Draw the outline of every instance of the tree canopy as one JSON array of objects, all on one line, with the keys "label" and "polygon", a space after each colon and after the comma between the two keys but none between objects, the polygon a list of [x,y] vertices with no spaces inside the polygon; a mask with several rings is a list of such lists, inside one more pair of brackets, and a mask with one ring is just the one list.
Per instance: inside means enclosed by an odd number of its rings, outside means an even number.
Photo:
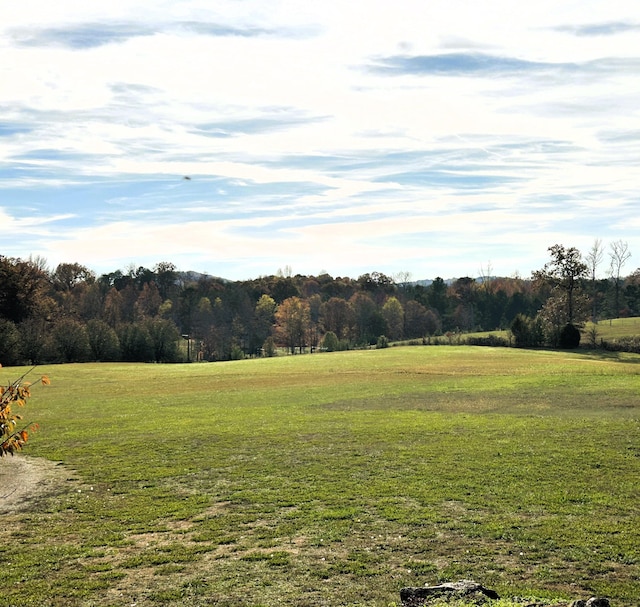
[{"label": "tree canopy", "polygon": [[597,269],[603,255],[600,240],[584,259],[578,249],[557,244],[549,247],[550,261],[528,279],[515,277],[464,277],[448,281],[438,276],[431,282],[410,280],[409,272],[397,273],[398,280],[376,271],[355,278],[333,277],[325,272],[317,276],[294,275],[290,270],[239,282],[179,270],[170,262],[159,262],[152,269],[134,266],[98,276],[80,263],[64,263],[49,272],[44,261],[0,257],[0,362],[4,364],[85,361],[146,361],[225,360],[274,352],[277,346],[293,352],[315,351],[327,333],[332,347],[358,347],[375,345],[382,334],[389,340],[418,339],[455,332],[506,329],[514,326],[523,330],[523,343],[542,340],[556,345],[565,324],[579,325],[588,318],[640,315],[640,269],[625,278],[620,272],[630,256],[626,243],[618,242],[611,245],[609,278],[598,278]]}]

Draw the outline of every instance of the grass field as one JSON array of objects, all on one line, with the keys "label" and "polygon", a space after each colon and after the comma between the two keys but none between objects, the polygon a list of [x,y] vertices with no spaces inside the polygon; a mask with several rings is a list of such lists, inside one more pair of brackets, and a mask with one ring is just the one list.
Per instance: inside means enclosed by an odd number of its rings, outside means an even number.
[{"label": "grass field", "polygon": [[[587,345],[590,340],[590,333],[595,327],[596,343],[603,339],[608,341],[623,338],[640,337],[640,317],[631,317],[629,318],[622,318],[602,320],[595,324],[590,322],[586,322],[582,330],[582,336],[581,343]],[[477,332],[468,333],[460,335],[461,339],[468,337],[485,337],[492,335],[509,340],[509,331],[505,330],[501,331],[497,331]]]},{"label": "grass field", "polygon": [[[0,556],[3,574],[0,605],[27,606],[286,606],[389,605],[399,602],[400,587],[472,578],[507,596],[586,598],[595,594],[611,597],[614,607],[637,606],[640,587],[640,356],[444,346],[395,348],[207,364],[177,365],[90,364],[43,367],[53,385],[36,388],[25,414],[41,424],[26,453],[62,462],[73,472],[63,477],[55,494],[30,502],[27,510],[0,517]],[[3,380],[15,377],[18,369],[2,369]]]},{"label": "grass field", "polygon": [[623,318],[603,320],[594,325],[590,322],[586,323],[583,333],[587,335],[591,329],[595,326],[598,341],[600,339],[610,340],[629,337],[640,336],[640,318],[635,317]]}]

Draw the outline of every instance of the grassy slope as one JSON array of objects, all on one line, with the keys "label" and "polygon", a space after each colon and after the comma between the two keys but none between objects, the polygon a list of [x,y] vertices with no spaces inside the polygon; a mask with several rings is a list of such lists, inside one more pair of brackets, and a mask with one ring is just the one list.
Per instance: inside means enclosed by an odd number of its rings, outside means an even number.
[{"label": "grassy slope", "polygon": [[54,385],[37,390],[27,412],[42,425],[28,452],[64,462],[78,472],[82,483],[64,482],[58,495],[43,501],[28,513],[4,517],[0,552],[6,577],[1,591],[13,605],[318,605],[386,605],[398,600],[399,587],[472,577],[506,595],[568,596],[608,595],[617,606],[634,605],[639,594],[640,357],[456,347],[432,347],[379,350],[196,365],[69,365],[44,368]]},{"label": "grassy slope", "polygon": [[[595,325],[596,332],[596,343],[601,339],[608,340],[640,336],[640,317],[633,317],[629,318],[623,318],[603,320],[595,324],[587,322],[582,331],[582,343],[587,345],[590,332]],[[493,335],[507,339],[509,338],[509,332],[506,330],[502,331],[496,331],[476,332],[464,334],[465,337],[470,336],[485,337],[489,335]]]},{"label": "grassy slope", "polygon": [[[609,340],[627,337],[636,337],[640,335],[640,318],[636,317],[630,318],[622,318],[606,320],[602,320],[595,325],[598,340],[601,339]],[[590,322],[585,325],[584,333],[585,335],[591,330],[594,325]]]}]

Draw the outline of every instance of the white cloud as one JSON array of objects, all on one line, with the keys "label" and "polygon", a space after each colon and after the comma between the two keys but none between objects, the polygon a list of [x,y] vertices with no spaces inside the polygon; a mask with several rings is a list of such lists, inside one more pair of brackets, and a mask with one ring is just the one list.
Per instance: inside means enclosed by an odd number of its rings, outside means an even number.
[{"label": "white cloud", "polygon": [[[333,0],[318,4],[298,0],[229,2],[115,0],[107,5],[66,0],[51,4],[27,0],[0,8],[0,182],[5,207],[4,225],[21,226],[26,245],[0,236],[0,247],[25,257],[33,251],[60,261],[78,260],[108,271],[126,260],[163,258],[215,274],[220,263],[233,279],[251,270],[267,273],[270,263],[346,274],[408,263],[413,274],[471,272],[491,256],[493,267],[526,271],[546,256],[546,247],[557,241],[589,243],[594,237],[622,238],[637,248],[638,136],[640,132],[637,31],[640,9],[627,2],[540,2],[516,5],[508,0],[473,3],[461,1],[374,0],[365,6]],[[468,61],[478,57],[493,61],[493,73],[473,71],[386,73],[369,69],[387,59],[442,56],[452,53]],[[47,227],[21,219],[27,208],[55,221]],[[199,208],[204,215],[201,222],[191,221]]]}]

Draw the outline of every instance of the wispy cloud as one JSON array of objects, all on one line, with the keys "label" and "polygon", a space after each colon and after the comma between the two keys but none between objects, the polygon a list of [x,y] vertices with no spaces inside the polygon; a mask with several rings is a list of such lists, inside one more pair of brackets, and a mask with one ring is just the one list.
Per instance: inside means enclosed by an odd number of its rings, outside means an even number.
[{"label": "wispy cloud", "polygon": [[35,29],[22,28],[11,30],[10,34],[15,42],[20,46],[31,47],[39,47],[58,46],[73,49],[89,49],[111,44],[120,43],[133,38],[143,36],[150,36],[156,33],[156,29],[137,23],[86,23],[73,26],[64,26]]},{"label": "wispy cloud", "polygon": [[369,68],[376,73],[392,75],[414,74],[451,75],[466,75],[489,76],[497,74],[510,75],[533,71],[547,71],[551,69],[562,71],[572,71],[578,68],[575,64],[567,63],[557,64],[553,63],[529,61],[511,57],[503,57],[480,53],[447,53],[443,54],[408,56],[401,55],[382,58]]},{"label": "wispy cloud", "polygon": [[570,76],[585,72],[606,75],[622,70],[636,70],[640,68],[640,58],[603,58],[591,61],[575,62],[546,62],[527,60],[514,57],[477,53],[446,53],[440,54],[411,56],[399,55],[381,58],[368,66],[369,70],[377,74],[394,76],[403,75],[465,76],[486,77],[503,77],[523,76],[532,74]]},{"label": "wispy cloud", "polygon": [[565,25],[556,27],[557,31],[571,33],[577,36],[590,37],[595,37],[612,36],[618,34],[631,33],[640,31],[640,23],[633,23],[617,21],[611,22],[604,22],[588,24],[574,25]]},{"label": "wispy cloud", "polygon": [[239,135],[257,134],[278,131],[325,120],[328,117],[310,117],[299,113],[293,108],[282,108],[261,116],[254,116],[250,118],[223,120],[196,124],[193,131],[199,134],[212,137],[229,137]]},{"label": "wispy cloud", "polygon": [[573,3],[542,0],[506,15],[504,3],[492,0],[486,6],[435,0],[427,8],[416,0],[369,4],[367,9],[342,3],[235,2],[115,0],[99,8],[63,0],[34,13],[19,5],[0,9],[0,191],[3,225],[19,227],[22,238],[0,235],[0,251],[15,256],[41,255],[52,262],[81,261],[101,272],[133,262],[149,266],[165,258],[182,267],[234,278],[247,278],[288,265],[301,272],[325,270],[337,275],[408,270],[416,277],[471,274],[490,258],[496,273],[526,272],[544,264],[547,246],[556,242],[587,248],[594,237],[626,240],[640,248],[636,227],[640,130],[639,50],[633,40],[640,20],[637,8],[603,7],[591,0],[578,11]]},{"label": "wispy cloud", "polygon": [[76,50],[91,49],[112,44],[119,44],[135,38],[151,36],[162,33],[187,34],[191,33],[203,36],[218,37],[249,37],[281,35],[286,34],[284,30],[279,32],[273,29],[257,27],[236,27],[220,23],[196,21],[159,22],[153,25],[148,25],[137,22],[94,22],[39,28],[15,28],[8,31],[15,44],[26,47],[41,47],[58,46]]}]

